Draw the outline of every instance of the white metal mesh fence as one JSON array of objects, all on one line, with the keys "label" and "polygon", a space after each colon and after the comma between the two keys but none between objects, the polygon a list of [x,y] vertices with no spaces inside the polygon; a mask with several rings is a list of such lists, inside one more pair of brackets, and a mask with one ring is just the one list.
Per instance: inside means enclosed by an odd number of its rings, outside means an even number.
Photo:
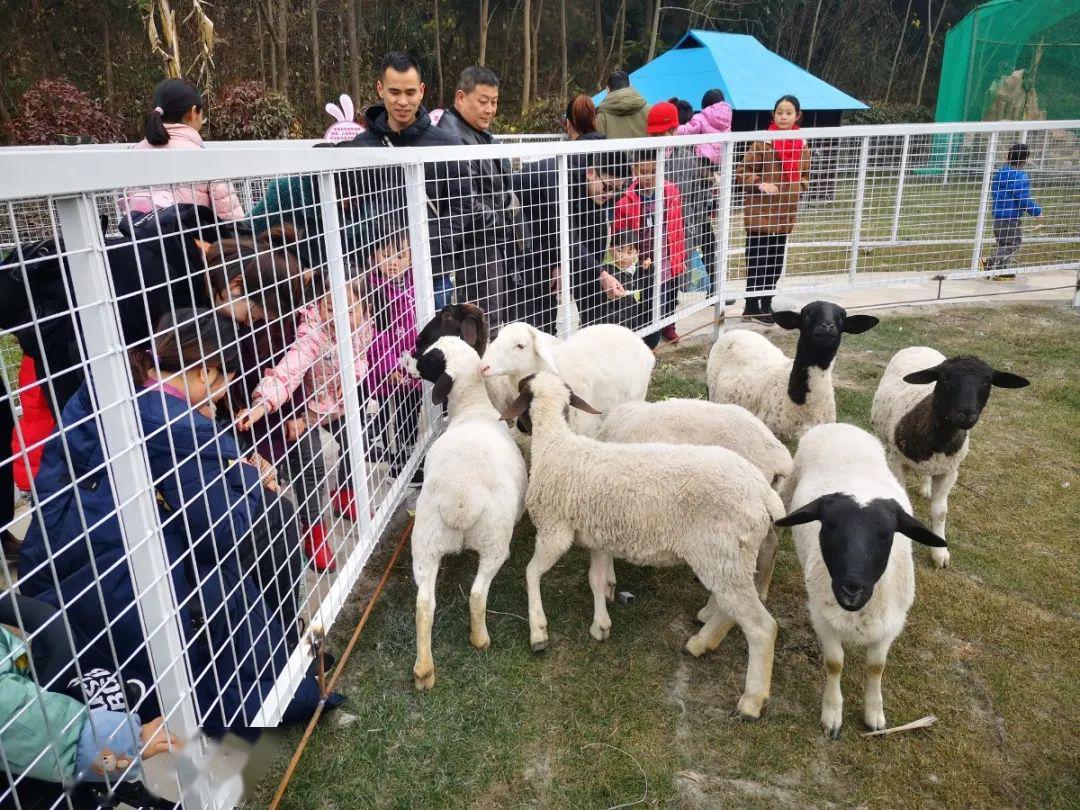
[{"label": "white metal mesh fence", "polygon": [[[937,276],[973,276],[1078,266],[1080,237],[1080,124],[1065,123],[866,128],[571,144],[551,142],[414,150],[314,149],[289,144],[175,155],[98,149],[90,162],[69,149],[0,153],[3,247],[0,269],[3,357],[0,367],[0,524],[5,540],[0,625],[0,668],[6,717],[0,717],[0,804],[77,807],[80,791],[111,789],[157,749],[155,719],[187,745],[164,792],[193,806],[228,804],[236,795],[201,764],[213,745],[197,735],[305,720],[320,697],[310,668],[312,628],[332,625],[386,524],[420,474],[423,452],[442,420],[399,361],[414,347],[417,330],[450,301],[481,305],[493,330],[516,319],[561,336],[594,323],[624,324],[655,345],[688,316],[736,296],[763,306],[775,290],[823,291]],[[1006,165],[1012,144],[1036,143],[1024,177]],[[89,769],[105,747],[114,755],[112,771],[94,789]],[[216,219],[212,205],[232,194],[245,215],[236,221]]]}]

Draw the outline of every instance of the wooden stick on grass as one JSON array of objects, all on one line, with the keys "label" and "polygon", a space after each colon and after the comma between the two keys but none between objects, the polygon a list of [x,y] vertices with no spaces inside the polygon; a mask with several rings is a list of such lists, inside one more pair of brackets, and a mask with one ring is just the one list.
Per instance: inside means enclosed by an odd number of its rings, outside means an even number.
[{"label": "wooden stick on grass", "polygon": [[881,730],[861,733],[861,737],[883,736],[906,731],[924,728],[934,724],[937,720],[936,716],[930,715],[914,721],[898,726]]}]

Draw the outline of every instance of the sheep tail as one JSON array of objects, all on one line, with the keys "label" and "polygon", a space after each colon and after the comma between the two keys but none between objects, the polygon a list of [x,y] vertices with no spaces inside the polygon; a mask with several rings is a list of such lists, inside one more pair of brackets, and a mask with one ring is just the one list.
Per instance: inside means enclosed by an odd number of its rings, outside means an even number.
[{"label": "sheep tail", "polygon": [[780,519],[786,515],[786,509],[780,495],[770,487],[767,489],[766,500],[766,508],[772,522]]},{"label": "sheep tail", "polygon": [[482,513],[486,495],[483,491],[477,488],[464,488],[443,494],[438,501],[437,510],[445,526],[458,531],[464,531],[476,524]]}]

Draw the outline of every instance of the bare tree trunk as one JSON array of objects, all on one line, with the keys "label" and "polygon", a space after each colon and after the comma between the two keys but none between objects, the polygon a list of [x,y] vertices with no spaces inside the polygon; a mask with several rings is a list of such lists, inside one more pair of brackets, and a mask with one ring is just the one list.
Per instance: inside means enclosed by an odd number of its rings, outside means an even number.
[{"label": "bare tree trunk", "polygon": [[486,61],[489,24],[489,4],[490,0],[481,0],[480,7],[480,36],[478,66],[484,66]]},{"label": "bare tree trunk", "polygon": [[535,23],[532,27],[532,38],[531,42],[532,62],[532,93],[535,98],[539,98],[541,94],[540,88],[539,77],[540,50],[539,43],[539,32],[543,10],[544,0],[538,0],[537,5],[537,11]]},{"label": "bare tree trunk", "polygon": [[444,80],[441,47],[440,0],[434,0],[434,27],[437,82],[436,105],[441,109],[444,105]]},{"label": "bare tree trunk", "polygon": [[900,34],[890,70],[884,101],[887,103],[890,99],[891,92],[893,85],[897,66],[900,53],[901,53],[910,17],[912,0],[908,0],[903,20],[902,21]]},{"label": "bare tree trunk", "polygon": [[[936,34],[940,25],[949,0],[942,0],[936,24],[931,25],[928,30],[928,35],[927,46],[916,95],[916,106],[921,105],[922,98],[928,65]],[[932,0],[928,0],[928,25],[932,18]]]},{"label": "bare tree trunk", "polygon": [[42,9],[40,0],[31,0],[31,12],[35,27],[39,35],[39,40],[48,66],[54,70],[60,65],[52,38],[51,25]]},{"label": "bare tree trunk", "polygon": [[313,104],[316,111],[321,110],[323,103],[323,98],[318,21],[318,12],[319,0],[310,0],[310,15],[312,46],[312,71],[313,93]]},{"label": "bare tree trunk", "polygon": [[103,15],[104,31],[104,72],[106,103],[106,107],[111,110],[115,109],[115,91],[113,71],[113,61],[111,43],[111,29],[109,20],[109,16],[107,13]]},{"label": "bare tree trunk", "polygon": [[561,0],[560,13],[561,57],[561,86],[560,97],[565,96],[568,91],[569,77],[568,70],[568,48],[566,26],[566,0]]},{"label": "bare tree trunk", "polygon": [[627,11],[625,1],[621,8],[621,14],[617,23],[618,29],[618,45],[617,60],[616,64],[621,68],[624,64],[624,48],[625,40],[626,18]]},{"label": "bare tree trunk", "polygon": [[818,23],[822,5],[822,0],[817,0],[815,12],[811,29],[806,62],[805,66],[807,70],[810,70],[818,27]]},{"label": "bare tree trunk", "polygon": [[256,37],[256,41],[258,52],[258,65],[260,82],[265,86],[267,81],[265,58],[264,50],[265,48],[265,38],[261,15],[258,11],[258,6],[256,3],[256,17],[255,21]]},{"label": "bare tree trunk", "polygon": [[603,35],[603,13],[601,0],[594,0],[593,8],[594,14],[594,40],[598,54],[603,47],[604,38]]},{"label": "bare tree trunk", "polygon": [[530,33],[531,23],[531,0],[524,0],[523,31],[523,43],[524,47],[523,60],[523,70],[522,111],[524,115],[530,103],[530,96],[532,73],[531,56],[532,46]]},{"label": "bare tree trunk", "polygon": [[655,4],[651,27],[650,40],[650,44],[647,61],[652,61],[655,56],[662,4],[662,0],[655,0]]},{"label": "bare tree trunk", "polygon": [[354,6],[354,0],[343,0],[342,13],[346,19],[346,25],[348,41],[348,55],[350,92],[356,105],[361,104],[360,97],[360,80],[357,15]]},{"label": "bare tree trunk", "polygon": [[287,52],[288,28],[288,0],[281,0],[279,8],[278,40],[279,52],[278,66],[280,71],[279,82],[279,90],[287,99],[289,92],[289,72]]},{"label": "bare tree trunk", "polygon": [[604,80],[604,76],[611,61],[613,54],[619,30],[619,20],[621,16],[625,14],[626,4],[627,0],[622,0],[618,9],[617,8],[614,24],[611,33],[611,38],[607,53],[601,64],[596,83],[599,86]]},{"label": "bare tree trunk", "polygon": [[278,55],[279,51],[273,18],[273,10],[267,5],[265,23],[267,31],[271,33],[270,54],[270,67],[271,89],[277,91],[279,87]]}]

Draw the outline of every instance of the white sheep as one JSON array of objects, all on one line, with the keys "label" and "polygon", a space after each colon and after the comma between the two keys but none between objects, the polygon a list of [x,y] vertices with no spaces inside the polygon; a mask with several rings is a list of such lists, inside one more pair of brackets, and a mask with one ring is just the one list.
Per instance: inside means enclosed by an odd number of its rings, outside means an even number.
[{"label": "white sheep", "polygon": [[[989,396],[991,387],[1022,388],[1029,384],[1028,380],[1015,374],[995,370],[977,357],[963,356],[949,359],[930,347],[911,347],[897,352],[890,361],[874,395],[871,412],[871,422],[876,433],[885,445],[893,472],[903,485],[906,469],[923,475],[921,494],[930,501],[931,529],[944,538],[949,495],[957,480],[960,466],[969,451],[968,431],[976,424]],[[932,558],[938,567],[948,566],[950,559],[948,548],[931,548]],[[934,383],[932,391],[925,387]]]},{"label": "white sheep", "polygon": [[827,675],[822,701],[821,722],[826,735],[835,740],[842,726],[841,677],[845,643],[866,647],[867,678],[864,702],[864,721],[870,730],[881,730],[886,726],[880,682],[890,647],[902,630],[915,593],[911,540],[941,548],[946,542],[911,516],[911,506],[903,487],[890,472],[882,445],[870,434],[846,423],[817,426],[802,436],[794,460],[794,469],[785,486],[785,499],[791,512],[775,525],[793,527],[796,550],[804,575],[810,617],[821,648]]},{"label": "white sheep", "polygon": [[[742,715],[757,718],[770,692],[773,652],[777,626],[761,602],[755,584],[755,560],[773,521],[783,514],[783,503],[759,471],[746,460],[725,448],[661,444],[610,444],[572,432],[565,415],[570,406],[590,410],[561,379],[545,371],[522,382],[519,396],[503,416],[520,420],[532,433],[532,463],[526,504],[536,529],[535,551],[526,571],[529,607],[530,641],[534,650],[544,649],[548,642],[547,624],[540,593],[540,578],[577,540],[581,545],[643,565],[669,566],[686,562],[713,596],[718,607],[703,628],[687,642],[686,650],[697,657],[716,647],[733,624],[738,623],[747,637],[749,652],[745,689],[737,707]],[[589,578],[594,600],[593,637],[605,638],[612,627],[605,600],[606,569],[594,559]]]},{"label": "white sheep", "polygon": [[790,358],[760,334],[744,329],[727,332],[714,344],[709,355],[706,374],[710,401],[742,405],[760,418],[781,441],[793,441],[812,426],[837,421],[832,378],[833,365],[843,333],[856,334],[867,331],[879,322],[877,318],[867,315],[848,315],[843,308],[829,302],[817,301],[805,305],[800,312],[782,311],[772,313],[776,324],[785,329],[799,330],[800,335],[794,359]]},{"label": "white sheep", "polygon": [[[525,323],[517,322],[504,326],[483,354],[481,372],[488,383],[489,394],[498,409],[503,412],[517,395],[518,384],[525,377],[543,371],[559,374],[583,400],[588,401],[601,415],[573,410],[569,418],[571,428],[581,435],[596,436],[605,414],[624,402],[644,401],[656,359],[643,341],[627,328],[608,324],[585,327],[562,342]],[[616,582],[613,561],[607,559],[607,599],[614,599]],[[526,440],[522,449],[529,454],[530,450]],[[593,565],[600,564],[594,555]]]},{"label": "white sheep", "polygon": [[471,644],[482,651],[491,644],[486,625],[486,602],[491,581],[507,558],[514,526],[523,514],[527,479],[526,465],[505,424],[491,404],[479,373],[480,359],[475,350],[456,337],[441,337],[416,362],[421,376],[434,384],[432,395],[434,404],[448,403],[449,422],[444,432],[433,444],[426,456],[424,483],[418,498],[411,542],[414,578],[418,589],[416,608],[417,655],[413,672],[417,689],[431,689],[436,679],[431,650],[431,634],[435,603],[435,583],[441,557],[470,548],[479,554],[478,571],[470,593]]}]

